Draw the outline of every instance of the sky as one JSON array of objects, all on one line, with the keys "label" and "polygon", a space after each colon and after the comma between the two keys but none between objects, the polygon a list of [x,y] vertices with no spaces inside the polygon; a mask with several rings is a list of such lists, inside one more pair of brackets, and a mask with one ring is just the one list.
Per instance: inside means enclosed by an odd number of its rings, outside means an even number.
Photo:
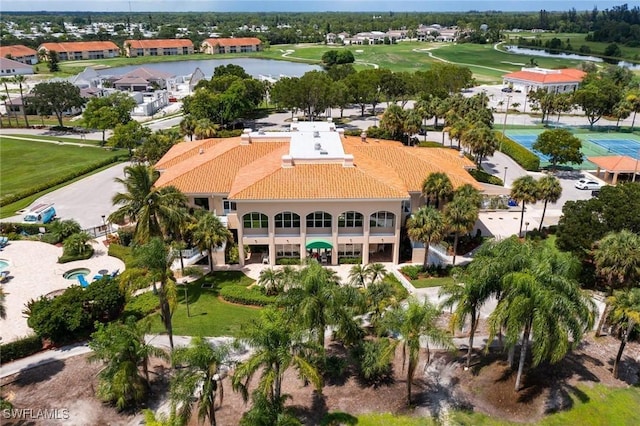
[{"label": "sky", "polygon": [[584,10],[591,10],[594,6],[601,10],[626,3],[631,7],[639,0],[616,1],[602,0],[451,0],[424,0],[420,1],[408,0],[323,0],[299,0],[295,1],[267,0],[260,1],[250,0],[131,0],[90,0],[86,1],[70,0],[0,0],[0,9],[7,11],[78,11],[105,12],[184,12],[214,11],[223,12],[295,12],[354,11],[435,12],[476,10],[481,11],[491,10],[512,11],[567,10],[574,8],[579,11]]}]

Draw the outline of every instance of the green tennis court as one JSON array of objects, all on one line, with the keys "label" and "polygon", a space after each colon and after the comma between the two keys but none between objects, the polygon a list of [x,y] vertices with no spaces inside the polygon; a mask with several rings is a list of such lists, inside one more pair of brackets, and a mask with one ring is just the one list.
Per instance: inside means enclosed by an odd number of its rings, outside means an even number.
[{"label": "green tennis court", "polygon": [[[625,155],[635,158],[639,158],[640,154],[640,137],[632,134],[606,133],[576,133],[575,136],[582,140],[582,152],[585,158],[582,164],[578,165],[570,165],[577,169],[588,170],[593,170],[597,167],[592,163],[586,160],[587,157],[596,156],[610,156]],[[506,136],[533,152],[541,159],[541,168],[550,164],[546,156],[538,152],[533,151],[532,146],[537,139],[538,135],[544,131],[540,129],[519,129],[515,130],[507,130]]]}]

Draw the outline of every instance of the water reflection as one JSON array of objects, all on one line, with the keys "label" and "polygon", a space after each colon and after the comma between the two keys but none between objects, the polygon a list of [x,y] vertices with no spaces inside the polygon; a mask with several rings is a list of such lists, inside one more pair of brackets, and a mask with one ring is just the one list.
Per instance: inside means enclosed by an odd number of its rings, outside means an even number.
[{"label": "water reflection", "polygon": [[[516,46],[506,46],[506,49],[511,53],[542,57],[549,57],[580,60],[603,63],[603,58],[588,55],[584,55],[573,53],[567,53],[563,52],[557,53],[551,53],[544,50],[538,49],[524,48]],[[640,70],[640,64],[637,64],[624,61],[620,61],[616,65],[634,70]]]}]

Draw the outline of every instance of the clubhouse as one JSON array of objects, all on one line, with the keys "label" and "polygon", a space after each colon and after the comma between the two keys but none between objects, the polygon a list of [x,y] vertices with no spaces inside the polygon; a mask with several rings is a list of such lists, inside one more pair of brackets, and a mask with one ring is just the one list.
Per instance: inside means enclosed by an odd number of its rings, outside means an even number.
[{"label": "clubhouse", "polygon": [[576,69],[546,69],[537,67],[531,68],[524,67],[519,71],[503,75],[503,82],[505,86],[513,86],[513,88],[519,89],[526,93],[542,88],[552,93],[572,93],[577,89],[586,75],[586,72]]},{"label": "clubhouse", "polygon": [[261,51],[262,43],[260,39],[253,37],[240,37],[238,38],[210,38],[203,41],[201,47],[202,52],[208,54],[240,53],[253,52]]},{"label": "clubhouse", "polygon": [[155,166],[161,173],[156,185],[160,187],[172,185],[187,195],[190,205],[214,212],[231,230],[238,245],[240,262],[262,262],[274,265],[282,258],[301,258],[312,256],[335,266],[343,258],[361,258],[363,263],[374,261],[399,262],[400,254],[401,228],[408,216],[425,202],[421,194],[422,183],[429,174],[435,172],[447,172],[455,189],[465,183],[482,189],[468,172],[475,165],[452,149],[407,147],[396,141],[369,140],[364,133],[361,137],[347,136],[331,122],[293,122],[289,131],[271,132],[245,130],[239,138],[207,139],[176,144]]}]

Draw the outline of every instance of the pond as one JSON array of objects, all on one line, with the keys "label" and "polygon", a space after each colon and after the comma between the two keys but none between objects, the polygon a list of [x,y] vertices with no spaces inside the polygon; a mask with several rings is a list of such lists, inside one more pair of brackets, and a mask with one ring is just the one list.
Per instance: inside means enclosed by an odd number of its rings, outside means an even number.
[{"label": "pond", "polygon": [[[513,53],[526,55],[530,56],[549,57],[580,60],[596,62],[603,62],[602,58],[593,56],[562,52],[558,53],[551,53],[541,49],[524,48],[516,46],[506,46],[507,51]],[[620,61],[616,65],[634,70],[640,70],[640,64],[636,64],[624,61]]]},{"label": "pond", "polygon": [[193,60],[151,63],[96,70],[100,76],[121,75],[141,67],[147,68],[151,70],[161,71],[173,74],[177,76],[186,76],[192,74],[196,68],[200,68],[207,78],[211,77],[215,68],[219,66],[232,64],[240,66],[249,74],[256,78],[262,75],[277,78],[280,76],[299,77],[309,71],[322,69],[319,66],[278,60],[246,58],[239,58],[235,59],[223,59]]}]

